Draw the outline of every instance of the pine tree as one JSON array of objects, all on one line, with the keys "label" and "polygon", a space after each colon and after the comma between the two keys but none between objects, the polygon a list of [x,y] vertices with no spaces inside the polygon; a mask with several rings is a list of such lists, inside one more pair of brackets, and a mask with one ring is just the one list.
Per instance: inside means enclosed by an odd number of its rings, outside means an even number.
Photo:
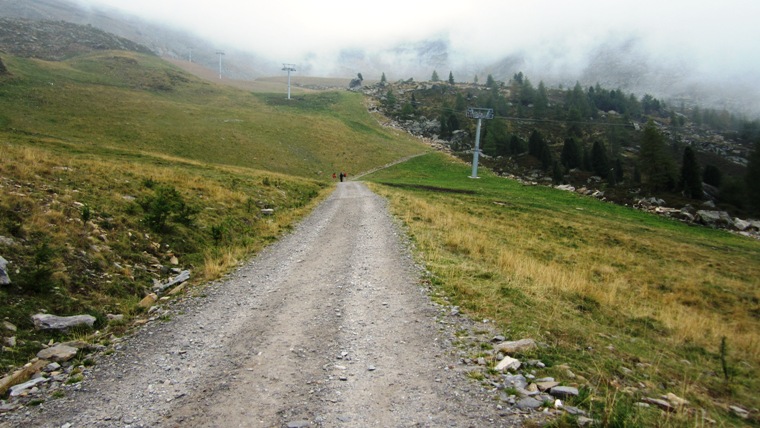
[{"label": "pine tree", "polygon": [[722,173],[720,169],[713,165],[709,164],[705,166],[703,173],[703,182],[712,186],[719,188],[722,184]]},{"label": "pine tree", "polygon": [[440,79],[437,73],[438,72],[434,70],[432,74],[431,79],[432,82],[436,82],[440,81]]},{"label": "pine tree", "polygon": [[542,141],[541,150],[539,158],[541,162],[543,170],[548,171],[554,162],[555,163],[554,157],[548,144],[544,141]]},{"label": "pine tree", "polygon": [[745,177],[745,181],[749,200],[749,207],[756,213],[760,213],[760,139],[756,140],[754,149],[750,156]]},{"label": "pine tree", "polygon": [[605,179],[609,177],[610,168],[606,151],[606,147],[602,142],[597,140],[593,143],[591,155],[591,160],[593,172],[597,175]]},{"label": "pine tree", "polygon": [[397,100],[392,90],[390,89],[386,92],[386,96],[385,103],[387,108],[391,109],[395,108],[395,106],[397,102]]},{"label": "pine tree", "polygon": [[568,169],[578,168],[582,166],[582,156],[580,148],[574,138],[570,137],[565,140],[561,153],[560,161],[563,166]]},{"label": "pine tree", "polygon": [[448,83],[452,85],[456,84],[455,83],[454,76],[453,78],[453,73],[450,71],[448,79]]},{"label": "pine tree", "polygon": [[384,72],[383,72],[381,76],[380,82],[384,84],[385,83],[387,82],[386,76]]},{"label": "pine tree", "polygon": [[402,119],[407,120],[409,120],[413,118],[415,113],[414,108],[411,102],[407,102],[402,106],[401,115]]},{"label": "pine tree", "polygon": [[681,185],[686,196],[690,198],[700,200],[703,195],[702,181],[700,169],[694,150],[691,147],[687,146],[684,150],[681,174]]},{"label": "pine tree", "polygon": [[634,165],[633,174],[632,179],[634,184],[640,184],[641,182],[641,173],[639,168],[638,165]]},{"label": "pine tree", "polygon": [[455,107],[454,105],[455,110],[459,112],[463,112],[466,111],[466,107],[467,107],[465,98],[464,97],[461,93],[457,93],[455,100]]},{"label": "pine tree", "polygon": [[564,179],[564,173],[562,165],[558,161],[554,161],[552,167],[552,179],[554,184],[561,184]]},{"label": "pine tree", "polygon": [[531,134],[529,138],[528,145],[528,151],[529,155],[533,156],[538,159],[540,159],[543,146],[545,143],[542,135],[538,131],[534,129]]},{"label": "pine tree", "polygon": [[511,136],[509,145],[510,147],[510,152],[513,154],[520,154],[525,152],[525,146],[524,141],[519,138],[518,136],[514,135]]},{"label": "pine tree", "polygon": [[528,106],[534,104],[535,96],[536,91],[529,80],[525,77],[524,82],[521,86],[520,91],[520,103],[524,106]]},{"label": "pine tree", "polygon": [[490,88],[495,88],[496,86],[496,82],[492,75],[490,73],[487,77],[486,86]]},{"label": "pine tree", "polygon": [[582,170],[591,172],[593,171],[592,156],[591,151],[587,146],[583,146],[581,150],[582,150]]},{"label": "pine tree", "polygon": [[624,170],[623,168],[623,164],[620,158],[615,159],[615,172],[616,182],[621,182],[624,180],[625,176]]},{"label": "pine tree", "polygon": [[652,121],[649,121],[645,127],[641,142],[639,156],[639,167],[641,174],[643,183],[647,185],[652,191],[663,190],[672,190],[675,183],[674,164],[672,159],[668,154],[663,135],[659,132]]},{"label": "pine tree", "polygon": [[509,136],[507,132],[507,128],[505,124],[502,120],[495,120],[486,122],[484,141],[485,141],[483,149],[484,153],[493,156],[506,156],[510,154]]},{"label": "pine tree", "polygon": [[534,118],[539,119],[545,118],[548,105],[548,97],[546,88],[543,82],[544,81],[540,81],[536,92],[534,98]]}]

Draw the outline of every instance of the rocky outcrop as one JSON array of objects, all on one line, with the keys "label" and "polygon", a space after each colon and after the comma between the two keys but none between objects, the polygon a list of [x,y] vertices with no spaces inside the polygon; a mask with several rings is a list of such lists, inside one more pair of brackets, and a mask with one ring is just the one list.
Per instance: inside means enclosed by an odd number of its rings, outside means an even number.
[{"label": "rocky outcrop", "polygon": [[0,58],[0,76],[7,75],[9,74],[9,72],[6,67],[2,60],[2,58]]},{"label": "rocky outcrop", "polygon": [[60,61],[77,55],[94,51],[113,50],[131,51],[153,55],[152,51],[144,46],[106,32],[93,27],[74,24],[62,21],[42,21],[19,19],[0,18],[0,50],[16,56],[29,57],[53,61]]}]

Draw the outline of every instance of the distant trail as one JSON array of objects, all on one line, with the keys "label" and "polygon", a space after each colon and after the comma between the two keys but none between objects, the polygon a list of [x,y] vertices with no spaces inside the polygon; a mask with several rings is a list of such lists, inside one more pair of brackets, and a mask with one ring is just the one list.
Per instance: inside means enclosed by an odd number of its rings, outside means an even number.
[{"label": "distant trail", "polygon": [[379,167],[357,174],[350,178],[350,180],[355,180],[360,178],[364,176],[393,166],[407,161],[414,158],[427,154],[431,153],[433,152],[427,151],[426,152],[420,153],[402,158],[395,161]]},{"label": "distant trail", "polygon": [[71,427],[284,427],[429,427],[512,426],[519,424],[520,416],[499,412],[488,389],[465,375],[469,367],[460,363],[460,351],[452,344],[455,315],[431,302],[425,289],[419,285],[419,268],[415,266],[400,232],[387,211],[386,202],[359,182],[344,182],[293,231],[228,277],[205,288],[202,296],[172,303],[172,316],[156,319],[115,346],[113,355],[101,356],[79,385],[68,389],[63,398],[49,400],[6,417],[0,426]]}]

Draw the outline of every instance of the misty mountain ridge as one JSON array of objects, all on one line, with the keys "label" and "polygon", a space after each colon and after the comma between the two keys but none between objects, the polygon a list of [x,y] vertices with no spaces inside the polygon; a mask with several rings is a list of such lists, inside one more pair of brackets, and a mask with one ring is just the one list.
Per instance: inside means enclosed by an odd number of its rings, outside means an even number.
[{"label": "misty mountain ridge", "polygon": [[[331,54],[310,53],[287,61],[296,64],[297,75],[328,77],[354,77],[358,72],[368,79],[379,79],[383,72],[389,80],[429,80],[434,70],[444,80],[450,71],[458,82],[472,82],[476,76],[482,82],[489,74],[499,81],[508,82],[515,73],[523,72],[536,86],[540,80],[550,87],[572,87],[578,81],[585,88],[599,83],[603,87],[634,93],[639,96],[649,94],[673,104],[696,105],[754,115],[760,114],[760,90],[750,77],[723,76],[719,79],[702,74],[676,55],[661,58],[648,52],[643,41],[637,36],[612,37],[600,41],[581,58],[564,45],[548,43],[540,49],[526,50],[505,54],[498,60],[486,62],[469,57],[468,52],[457,52],[446,33],[427,38],[397,43],[383,48],[363,47],[340,48]],[[157,55],[177,60],[189,60],[213,70],[219,69],[219,50],[224,51],[223,64],[224,75],[231,79],[252,80],[259,77],[281,75],[282,62],[229,46],[218,46],[186,31],[151,22],[105,7],[87,7],[70,0],[0,0],[0,16],[40,20],[61,20],[96,27],[146,46]]]}]

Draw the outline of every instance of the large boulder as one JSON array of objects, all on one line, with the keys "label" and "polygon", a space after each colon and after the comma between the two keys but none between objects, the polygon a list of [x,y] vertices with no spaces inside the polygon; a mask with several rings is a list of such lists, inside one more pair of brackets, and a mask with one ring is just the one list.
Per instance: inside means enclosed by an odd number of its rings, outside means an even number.
[{"label": "large boulder", "polygon": [[72,327],[83,326],[93,327],[96,320],[96,318],[90,315],[81,315],[62,317],[49,314],[36,314],[32,316],[32,320],[37,330],[67,330]]},{"label": "large boulder", "polygon": [[733,220],[727,212],[723,211],[718,211],[698,210],[695,217],[697,221],[705,225],[713,227],[733,227]]},{"label": "large boulder", "polygon": [[504,342],[499,344],[494,347],[496,351],[505,353],[506,354],[512,354],[524,352],[532,350],[537,348],[537,345],[534,339],[528,338],[516,341],[512,341]]},{"label": "large boulder", "polygon": [[75,357],[78,351],[76,347],[61,344],[49,348],[45,348],[37,353],[37,357],[41,359],[56,362],[62,362],[67,361]]}]

